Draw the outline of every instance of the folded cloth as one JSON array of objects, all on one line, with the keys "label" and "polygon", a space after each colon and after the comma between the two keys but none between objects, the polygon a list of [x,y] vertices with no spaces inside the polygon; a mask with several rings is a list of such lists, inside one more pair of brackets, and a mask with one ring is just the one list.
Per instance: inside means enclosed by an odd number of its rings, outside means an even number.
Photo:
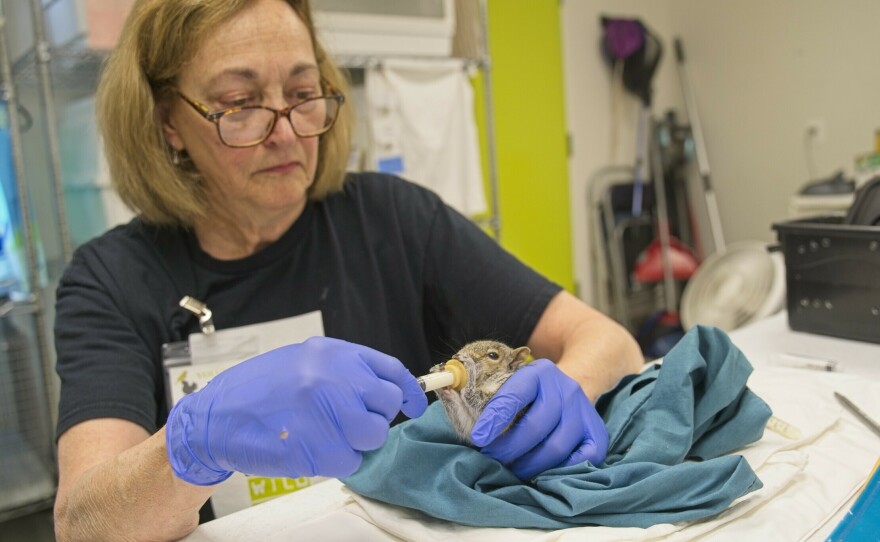
[{"label": "folded cloth", "polygon": [[342,481],[356,493],[392,504],[420,510],[432,516],[470,526],[556,529],[593,524],[620,527],[648,527],[655,524],[695,520],[718,514],[738,498],[763,486],[743,456],[725,455],[759,439],[772,412],[765,402],[745,387],[752,366],[721,329],[698,326],[689,331],[659,364],[640,374],[628,376],[595,403],[607,426],[610,439],[609,453],[602,465],[583,464],[551,469],[524,483],[498,462],[461,443],[453,431],[440,404],[434,403],[422,417],[395,426],[382,448],[366,454],[358,472]]}]

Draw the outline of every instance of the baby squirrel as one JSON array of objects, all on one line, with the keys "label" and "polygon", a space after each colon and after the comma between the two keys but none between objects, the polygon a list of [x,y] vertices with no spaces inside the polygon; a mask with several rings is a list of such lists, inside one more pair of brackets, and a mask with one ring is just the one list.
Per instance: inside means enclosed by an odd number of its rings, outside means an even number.
[{"label": "baby squirrel", "polygon": [[[467,382],[460,392],[451,387],[436,389],[437,394],[456,433],[465,442],[471,443],[470,434],[477,419],[489,401],[507,379],[517,370],[527,363],[531,354],[529,347],[512,348],[498,341],[481,340],[469,343],[459,350],[453,357],[464,364],[467,374]],[[430,368],[431,373],[442,371],[445,364],[441,363]]]}]

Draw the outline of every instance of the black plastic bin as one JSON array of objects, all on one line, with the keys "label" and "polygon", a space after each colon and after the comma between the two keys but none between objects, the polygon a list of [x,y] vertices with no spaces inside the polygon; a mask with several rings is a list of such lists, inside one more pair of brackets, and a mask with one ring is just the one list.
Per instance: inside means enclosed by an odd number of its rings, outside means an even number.
[{"label": "black plastic bin", "polygon": [[880,227],[843,224],[843,216],[821,216],[774,224],[773,228],[777,233],[780,249],[785,256],[788,320],[790,329],[858,340],[880,343]]}]

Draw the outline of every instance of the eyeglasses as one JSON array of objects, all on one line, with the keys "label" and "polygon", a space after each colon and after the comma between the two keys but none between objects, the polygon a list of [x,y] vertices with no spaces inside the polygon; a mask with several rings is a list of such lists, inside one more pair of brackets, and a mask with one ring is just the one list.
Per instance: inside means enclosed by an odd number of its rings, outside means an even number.
[{"label": "eyeglasses", "polygon": [[337,118],[339,110],[345,99],[343,95],[335,93],[307,99],[281,110],[259,105],[235,107],[213,112],[205,105],[189,98],[177,90],[177,94],[207,120],[215,124],[221,142],[227,146],[235,148],[244,148],[258,145],[266,140],[274,129],[278,119],[283,116],[288,119],[295,134],[300,137],[314,137],[325,133],[331,129]]}]

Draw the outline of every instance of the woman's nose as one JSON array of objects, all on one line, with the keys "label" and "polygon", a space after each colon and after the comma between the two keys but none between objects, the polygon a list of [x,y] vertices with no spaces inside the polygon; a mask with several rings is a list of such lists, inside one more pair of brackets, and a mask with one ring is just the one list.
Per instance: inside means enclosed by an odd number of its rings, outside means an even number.
[{"label": "woman's nose", "polygon": [[295,141],[298,137],[295,131],[288,110],[287,115],[279,112],[276,117],[276,122],[266,140],[267,142],[280,143],[285,143]]}]

